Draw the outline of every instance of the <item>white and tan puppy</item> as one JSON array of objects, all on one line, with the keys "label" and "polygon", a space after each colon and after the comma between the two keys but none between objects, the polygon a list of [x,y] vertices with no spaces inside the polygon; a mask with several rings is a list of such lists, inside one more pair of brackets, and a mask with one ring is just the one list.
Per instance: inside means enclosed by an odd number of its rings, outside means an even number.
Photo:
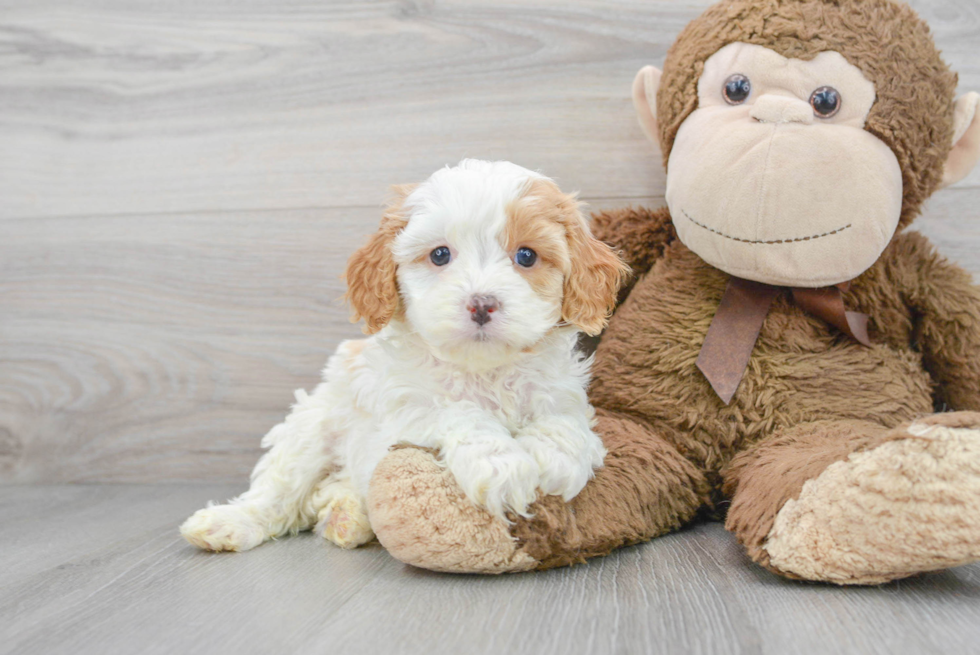
[{"label": "white and tan puppy", "polygon": [[268,451],[257,464],[248,491],[224,505],[212,505],[195,513],[180,528],[185,539],[206,550],[249,550],[273,536],[313,528],[338,545],[351,548],[373,539],[365,502],[373,469],[394,444],[407,443],[436,449],[471,501],[502,518],[508,512],[524,515],[539,491],[569,499],[578,494],[604,459],[603,443],[592,430],[594,414],[586,395],[590,362],[574,350],[580,330],[593,335],[601,332],[627,269],[610,248],[592,238],[578,202],[547,178],[510,163],[465,160],[455,167],[440,170],[419,186],[401,188],[370,241],[350,258],[346,274],[354,317],[365,319],[370,338],[343,342],[327,364],[321,384],[310,395],[298,390],[292,413],[261,441]]}]

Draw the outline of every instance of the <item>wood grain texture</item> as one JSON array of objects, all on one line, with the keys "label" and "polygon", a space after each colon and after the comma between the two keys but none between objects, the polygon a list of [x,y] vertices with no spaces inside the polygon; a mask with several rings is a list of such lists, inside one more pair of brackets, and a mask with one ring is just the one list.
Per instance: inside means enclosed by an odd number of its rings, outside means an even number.
[{"label": "wood grain texture", "polygon": [[104,218],[37,218],[18,221],[17,238],[0,246],[0,293],[6,309],[0,323],[0,360],[5,368],[0,392],[1,426],[14,450],[6,456],[13,480],[54,479],[77,481],[209,478],[214,471],[241,481],[257,457],[259,437],[285,416],[295,388],[315,386],[320,369],[341,338],[360,335],[340,301],[344,288],[339,277],[348,252],[378,223],[380,210],[313,210],[270,213]]},{"label": "wood grain texture", "polygon": [[0,598],[4,598],[3,588],[7,585],[45,571],[57,568],[81,555],[104,549],[109,545],[157,531],[164,525],[176,526],[192,512],[201,507],[206,500],[224,501],[244,491],[244,483],[236,485],[211,485],[203,489],[193,485],[65,485],[59,486],[29,485],[4,487],[0,493],[0,551],[3,555],[3,565],[0,569]]},{"label": "wood grain texture", "polygon": [[[344,291],[338,277],[347,256],[375,226],[388,184],[419,179],[463,156],[507,158],[552,175],[602,208],[664,202],[660,156],[639,133],[628,94],[633,73],[644,63],[659,63],[676,35],[709,1],[425,2],[254,0],[230,3],[175,0],[136,4],[119,0],[0,2],[0,482],[243,480],[259,455],[258,438],[284,416],[294,389],[314,386],[321,366],[340,340],[360,333],[337,300]],[[953,259],[980,274],[980,171],[931,200],[918,224]],[[929,20],[946,58],[960,72],[961,89],[980,89],[980,8],[970,0],[917,1],[912,4]]]},{"label": "wood grain texture", "polygon": [[[944,654],[975,652],[980,638],[980,566],[973,565],[875,588],[841,588],[782,580],[753,565],[719,524],[700,525],[574,568],[496,577],[440,575],[403,566],[376,544],[345,552],[308,533],[276,541],[244,554],[207,554],[184,543],[175,530],[181,519],[209,498],[223,498],[231,489],[211,486],[106,485],[73,487],[7,487],[0,489],[0,522],[17,513],[18,543],[11,545],[8,530],[0,538],[5,558],[14,565],[0,577],[0,654],[213,653],[441,653],[569,653],[811,654],[818,653]],[[31,515],[50,515],[52,525],[21,520]],[[33,543],[44,552],[43,563],[30,557]],[[55,524],[64,536],[51,539]]]},{"label": "wood grain texture", "polygon": [[[463,156],[510,159],[543,170],[592,197],[657,195],[663,188],[663,171],[639,132],[629,98],[631,78],[644,63],[660,63],[674,37],[709,1],[438,2],[374,1],[204,3],[175,0],[147,5],[116,1],[6,3],[0,21],[0,199],[0,217],[90,215],[363,205],[387,185],[413,180]],[[962,89],[980,89],[980,66],[974,53],[980,38],[980,11],[972,0],[917,1],[912,4],[930,21],[947,59],[960,72]]]},{"label": "wood grain texture", "polygon": [[663,2],[654,10],[627,3],[492,3],[362,2],[271,2],[221,5],[175,2],[136,9],[126,2],[89,4],[85,10],[34,6],[4,12],[8,68],[0,92],[0,109],[6,117],[0,135],[7,154],[0,167],[3,216],[46,216],[364,205],[389,184],[415,180],[464,156],[509,159],[543,169],[591,195],[641,195],[662,175],[632,116],[628,84],[646,56],[661,57],[671,36],[700,5]]}]

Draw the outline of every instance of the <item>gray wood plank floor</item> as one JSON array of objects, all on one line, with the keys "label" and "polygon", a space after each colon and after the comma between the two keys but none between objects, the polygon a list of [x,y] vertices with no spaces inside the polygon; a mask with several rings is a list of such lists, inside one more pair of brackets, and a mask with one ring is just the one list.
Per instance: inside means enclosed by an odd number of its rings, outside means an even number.
[{"label": "gray wood plank floor", "polygon": [[346,552],[309,533],[279,540],[242,554],[207,554],[186,544],[175,531],[180,521],[208,498],[222,498],[237,491],[228,485],[83,485],[0,487],[0,545],[5,567],[0,573],[0,653],[23,655],[37,653],[325,653],[690,653],[786,655],[796,653],[980,653],[980,565],[969,566],[875,588],[841,588],[784,581],[751,564],[720,524],[702,524],[584,565],[546,572],[496,577],[442,575],[413,569],[396,562],[377,544]]}]

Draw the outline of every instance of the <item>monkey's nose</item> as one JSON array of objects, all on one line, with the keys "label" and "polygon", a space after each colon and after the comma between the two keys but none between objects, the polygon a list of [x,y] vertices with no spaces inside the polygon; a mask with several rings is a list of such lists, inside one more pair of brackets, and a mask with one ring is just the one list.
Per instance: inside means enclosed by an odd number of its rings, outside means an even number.
[{"label": "monkey's nose", "polygon": [[491,314],[499,308],[499,304],[496,298],[491,295],[473,295],[467,305],[467,308],[470,313],[471,319],[480,326],[482,326],[491,321]]},{"label": "monkey's nose", "polygon": [[808,103],[796,98],[770,94],[764,94],[756,99],[751,108],[749,113],[751,117],[761,122],[770,123],[791,123],[812,124],[814,117],[812,108]]}]

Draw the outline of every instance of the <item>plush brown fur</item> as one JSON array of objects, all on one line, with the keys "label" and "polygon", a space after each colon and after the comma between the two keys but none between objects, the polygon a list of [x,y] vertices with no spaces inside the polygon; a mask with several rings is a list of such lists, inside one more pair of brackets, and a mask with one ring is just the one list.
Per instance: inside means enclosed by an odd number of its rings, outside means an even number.
[{"label": "plush brown fur", "polygon": [[[931,415],[938,408],[980,411],[980,292],[963,270],[939,256],[925,238],[914,232],[899,232],[874,265],[852,283],[843,296],[847,308],[870,315],[871,348],[862,345],[794,305],[788,288],[773,303],[732,404],[723,404],[694,364],[730,276],[704,262],[676,239],[667,208],[657,210],[627,209],[596,215],[592,232],[624,253],[635,274],[596,351],[590,397],[601,418],[597,428],[609,450],[605,467],[570,504],[548,497],[531,506],[532,519],[517,519],[510,529],[520,553],[531,556],[540,568],[570,564],[673,529],[719,499],[732,499],[727,524],[757,562],[782,575],[847,583],[875,583],[946,565],[952,560],[935,557],[942,544],[960,544],[957,563],[980,557],[980,518],[980,462],[951,460],[946,470],[930,462],[947,447],[937,441],[934,451],[914,447],[922,426],[937,423],[963,431],[947,437],[948,444],[980,444],[980,414]],[[734,40],[763,45],[789,57],[809,58],[826,49],[840,52],[876,84],[878,95],[866,127],[893,149],[905,179],[902,226],[911,221],[940,180],[952,133],[952,97],[956,79],[939,59],[925,25],[908,8],[881,0],[728,0],[712,7],[686,28],[668,54],[657,102],[665,159],[681,121],[697,107],[696,84],[706,58]],[[966,488],[943,488],[944,478],[919,483],[957,501],[940,509],[893,490],[877,515],[938,540],[882,560],[865,559],[860,570],[833,548],[813,545],[827,560],[785,570],[773,565],[766,547],[784,510],[810,491],[799,512],[832,507],[833,498],[813,496],[825,488],[861,499],[843,462],[859,466],[901,461],[920,477],[954,471]],[[847,543],[862,530],[859,519],[850,524],[821,523],[831,532],[817,535],[828,544]],[[429,532],[425,519],[408,517],[397,534],[376,530],[381,541]],[[795,545],[811,534],[803,527],[779,543]],[[792,547],[783,561],[801,564]],[[896,514],[908,509],[908,521]]]},{"label": "plush brown fur", "polygon": [[[538,561],[538,568],[548,568],[582,562],[587,558],[607,553],[609,549],[646,540],[680,526],[690,520],[708,499],[709,486],[702,473],[663,438],[649,428],[626,416],[600,411],[597,428],[610,452],[603,467],[582,493],[566,505],[559,497],[548,497],[534,505],[534,517],[516,522],[512,532],[522,550]],[[631,493],[623,496],[621,485],[627,480],[631,481]]]}]

